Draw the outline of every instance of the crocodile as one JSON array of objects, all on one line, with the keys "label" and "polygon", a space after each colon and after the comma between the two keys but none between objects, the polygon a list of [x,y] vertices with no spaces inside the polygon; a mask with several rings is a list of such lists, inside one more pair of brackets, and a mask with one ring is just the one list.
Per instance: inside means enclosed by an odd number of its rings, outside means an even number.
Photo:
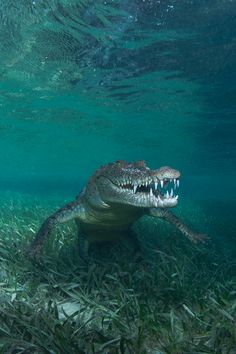
[{"label": "crocodile", "polygon": [[46,219],[40,228],[30,247],[30,253],[32,256],[39,255],[42,249],[44,243],[54,227],[58,224],[74,219],[78,227],[79,241],[79,254],[84,260],[88,258],[89,245],[93,242],[108,241],[118,240],[128,234],[131,229],[132,224],[145,214],[157,218],[161,218],[171,223],[185,236],[194,243],[203,242],[207,239],[207,235],[194,232],[169,210],[177,205],[178,201],[178,196],[176,192],[179,187],[180,175],[179,171],[167,166],[161,167],[157,169],[150,169],[143,160],[130,163],[122,160],[117,161],[100,167],[90,178],[87,184],[74,201],[68,203]]}]

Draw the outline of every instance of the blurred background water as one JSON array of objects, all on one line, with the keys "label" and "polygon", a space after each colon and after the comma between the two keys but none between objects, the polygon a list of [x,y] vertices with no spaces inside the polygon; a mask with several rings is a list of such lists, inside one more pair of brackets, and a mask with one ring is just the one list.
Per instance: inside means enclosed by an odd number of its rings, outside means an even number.
[{"label": "blurred background water", "polygon": [[[207,227],[210,235],[231,251],[235,249],[236,156],[235,114],[236,106],[236,2],[229,0],[208,1],[204,0],[105,0],[101,1],[77,0],[24,0],[20,1],[4,0],[0,2],[0,111],[0,188],[2,192],[8,191],[42,196],[46,199],[54,194],[58,198],[71,198],[77,195],[92,172],[102,164],[119,159],[130,160],[145,159],[153,168],[163,165],[169,165],[182,171],[180,203],[184,209],[191,200],[194,215],[194,206],[202,208],[202,220],[212,220]],[[199,219],[199,231],[204,231]]]}]

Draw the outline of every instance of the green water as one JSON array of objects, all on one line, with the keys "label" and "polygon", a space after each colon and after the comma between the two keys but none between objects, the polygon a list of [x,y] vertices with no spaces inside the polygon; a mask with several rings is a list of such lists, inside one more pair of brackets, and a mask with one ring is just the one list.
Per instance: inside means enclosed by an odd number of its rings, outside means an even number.
[{"label": "green water", "polygon": [[0,134],[1,164],[0,186],[1,190],[42,196],[46,199],[54,195],[58,198],[73,198],[81,189],[90,175],[102,164],[119,159],[132,160],[145,159],[152,168],[167,164],[182,172],[180,203],[183,207],[190,200],[193,206],[202,207],[206,216],[217,220],[217,224],[199,225],[199,229],[207,227],[214,240],[218,238],[227,242],[229,234],[236,232],[231,217],[235,212],[235,133],[235,23],[234,16],[236,9],[234,2],[217,2],[213,4],[203,1],[184,2],[152,1],[110,1],[106,2],[74,1],[38,1],[6,2],[0,4],[1,32]]},{"label": "green water", "polygon": [[[0,221],[1,228],[0,247],[0,353],[71,354],[109,353],[120,354],[235,354],[235,315],[236,191],[235,187],[236,173],[236,2],[227,0],[104,0],[23,0],[19,1],[3,0],[0,4]],[[174,211],[183,221],[198,232],[207,233],[210,239],[207,245],[194,246],[170,225],[147,217],[134,225],[143,253],[139,261],[132,258],[122,249],[114,252],[110,261],[91,262],[87,268],[81,265],[78,255],[75,225],[71,222],[61,225],[54,232],[45,248],[41,261],[29,260],[24,253],[42,222],[58,208],[77,196],[92,173],[100,166],[119,159],[130,161],[144,159],[152,169],[168,165],[181,171],[179,204]],[[63,306],[71,311],[66,314]]]}]

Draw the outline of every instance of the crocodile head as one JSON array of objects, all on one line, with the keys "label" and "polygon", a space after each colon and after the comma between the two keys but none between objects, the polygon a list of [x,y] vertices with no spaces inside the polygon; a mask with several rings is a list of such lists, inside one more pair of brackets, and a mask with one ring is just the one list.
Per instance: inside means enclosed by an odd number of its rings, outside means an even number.
[{"label": "crocodile head", "polygon": [[105,208],[115,204],[132,205],[131,206],[146,208],[155,207],[165,208],[177,206],[178,195],[175,195],[175,190],[179,185],[180,172],[169,167],[164,167],[154,170],[150,169],[145,163],[144,161],[137,161],[132,163],[128,163],[124,161],[118,161],[104,166],[103,166],[95,172],[89,181],[84,192],[89,203],[93,206],[99,208]]}]

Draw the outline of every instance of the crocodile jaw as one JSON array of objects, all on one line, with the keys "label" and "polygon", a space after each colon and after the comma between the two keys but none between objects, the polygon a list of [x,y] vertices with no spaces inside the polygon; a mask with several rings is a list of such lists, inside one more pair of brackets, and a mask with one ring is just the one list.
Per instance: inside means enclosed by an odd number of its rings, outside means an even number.
[{"label": "crocodile jaw", "polygon": [[[116,163],[112,163],[102,167],[96,171],[89,181],[86,188],[86,196],[90,204],[98,208],[109,208],[112,204],[127,205],[146,208],[154,207],[163,208],[173,207],[177,205],[178,199],[178,195],[176,195],[175,190],[179,185],[180,172],[170,167],[166,166],[153,170],[148,167],[143,160],[132,163],[128,163],[124,161],[117,161]],[[166,188],[170,187],[168,191]]]},{"label": "crocodile jaw", "polygon": [[176,206],[178,202],[178,194],[176,194],[176,190],[179,186],[179,178],[166,178],[158,180],[157,178],[151,179],[150,178],[143,181],[131,183],[122,183],[118,186],[115,186],[117,193],[123,196],[124,204],[130,204],[141,207],[154,207],[167,208]]}]

